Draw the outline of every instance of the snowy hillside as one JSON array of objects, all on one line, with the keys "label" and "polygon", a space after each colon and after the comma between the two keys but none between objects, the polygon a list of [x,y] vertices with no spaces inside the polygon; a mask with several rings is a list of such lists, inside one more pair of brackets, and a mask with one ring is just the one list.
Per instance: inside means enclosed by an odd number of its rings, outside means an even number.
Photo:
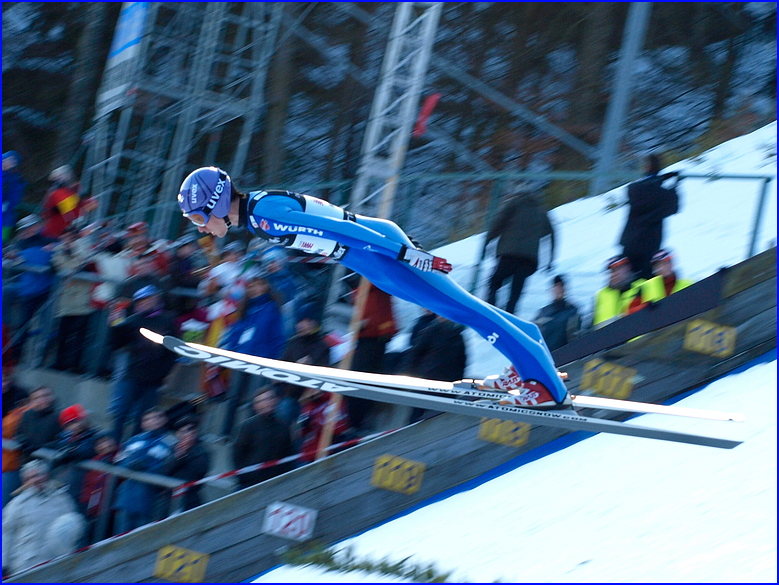
[{"label": "snowy hillside", "polygon": [[[699,280],[712,274],[722,267],[738,263],[747,257],[763,181],[736,179],[684,179],[679,183],[680,213],[666,220],[664,246],[673,251],[678,272],[682,277]],[[550,287],[552,276],[557,273],[567,275],[569,300],[578,306],[584,316],[591,316],[594,293],[606,283],[605,261],[622,250],[618,242],[629,209],[625,204],[609,210],[611,201],[625,202],[627,189],[623,186],[596,197],[575,201],[552,210],[550,214],[556,230],[556,256],[552,274],[539,271],[528,279],[518,306],[518,317],[532,321],[540,308],[551,302]],[[693,159],[679,162],[665,169],[689,174],[712,175],[732,174],[774,178],[769,184],[757,241],[756,253],[776,245],[777,232],[776,185],[777,126],[775,122],[755,132],[727,142]],[[454,265],[453,278],[468,289],[483,243],[484,233],[434,250],[437,255],[445,257]],[[494,348],[475,334],[468,331],[469,359],[466,375],[477,378],[500,372],[507,362]],[[487,281],[494,267],[494,241],[480,270],[478,296],[485,298]],[[404,328],[410,328],[419,312],[418,307],[395,299],[396,307]],[[404,348],[407,343],[407,336],[398,335],[390,349]],[[544,266],[548,248],[542,245],[540,265]],[[498,303],[503,302],[499,292]]]}]

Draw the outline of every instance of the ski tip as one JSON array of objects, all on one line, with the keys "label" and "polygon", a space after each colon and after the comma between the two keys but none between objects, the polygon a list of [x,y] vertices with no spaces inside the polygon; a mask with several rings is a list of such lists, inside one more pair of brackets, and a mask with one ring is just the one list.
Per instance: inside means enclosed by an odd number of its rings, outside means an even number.
[{"label": "ski tip", "polygon": [[150,330],[144,328],[140,328],[140,333],[145,337],[151,341],[158,344],[162,344],[165,337],[161,335]]}]

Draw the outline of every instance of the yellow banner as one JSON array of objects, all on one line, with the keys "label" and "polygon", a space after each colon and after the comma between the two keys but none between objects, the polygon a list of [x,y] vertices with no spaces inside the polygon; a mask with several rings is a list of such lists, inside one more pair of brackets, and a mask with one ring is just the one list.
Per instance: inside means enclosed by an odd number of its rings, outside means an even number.
[{"label": "yellow banner", "polygon": [[532,424],[524,423],[507,420],[483,418],[480,425],[478,437],[483,440],[494,443],[515,447],[520,447],[524,445],[528,442]]},{"label": "yellow banner", "polygon": [[723,326],[701,319],[696,319],[687,324],[683,348],[689,351],[723,358],[731,356],[734,352],[736,344],[737,332],[735,327]]},{"label": "yellow banner", "polygon": [[637,373],[635,369],[622,366],[596,358],[587,362],[584,366],[582,379],[580,387],[582,390],[589,389],[600,395],[617,399],[627,399],[631,395],[633,387],[633,380]]},{"label": "yellow banner", "polygon": [[67,197],[58,203],[57,202],[57,207],[61,214],[64,215],[72,211],[79,205],[80,199],[78,195],[74,194]]},{"label": "yellow banner", "polygon": [[171,545],[159,549],[153,576],[170,581],[186,583],[195,583],[204,581],[206,569],[210,555],[189,550]]},{"label": "yellow banner", "polygon": [[402,493],[410,495],[420,490],[426,466],[422,463],[390,455],[381,455],[375,461],[371,479],[371,484],[379,488]]}]

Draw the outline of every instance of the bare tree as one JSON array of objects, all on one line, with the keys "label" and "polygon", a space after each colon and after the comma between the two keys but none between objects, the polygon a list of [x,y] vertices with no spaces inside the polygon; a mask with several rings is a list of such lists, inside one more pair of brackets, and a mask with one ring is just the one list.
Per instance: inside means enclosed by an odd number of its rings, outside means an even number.
[{"label": "bare tree", "polygon": [[[262,168],[263,170],[262,181],[265,185],[279,182],[281,169],[284,161],[284,149],[282,143],[282,137],[285,124],[287,120],[294,65],[294,37],[282,30],[282,41],[274,57],[269,74],[268,95],[268,103],[263,144]],[[295,3],[287,3],[283,8],[294,21]]]},{"label": "bare tree", "polygon": [[78,150],[83,132],[87,124],[88,117],[94,104],[94,96],[100,78],[105,57],[104,52],[100,49],[109,19],[108,3],[100,2],[87,2],[85,3],[74,3],[74,8],[81,12],[79,19],[83,25],[76,52],[74,72],[69,88],[67,100],[61,117],[56,148],[52,165],[54,167],[73,162],[73,157]]}]

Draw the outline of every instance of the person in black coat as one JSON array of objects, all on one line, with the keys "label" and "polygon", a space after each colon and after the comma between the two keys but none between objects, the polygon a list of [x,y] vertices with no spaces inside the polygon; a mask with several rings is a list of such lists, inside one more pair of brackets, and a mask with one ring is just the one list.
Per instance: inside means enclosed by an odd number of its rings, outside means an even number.
[{"label": "person in black coat", "polygon": [[30,395],[30,409],[23,414],[15,438],[20,445],[24,462],[31,460],[32,453],[41,447],[54,448],[61,429],[55,407],[55,398],[53,393],[48,387],[42,386],[32,391]]},{"label": "person in black coat", "polygon": [[461,380],[464,376],[467,358],[462,326],[437,315],[428,326],[423,329],[410,348],[407,358],[407,364],[405,370],[409,375],[421,378],[445,381],[454,381]]},{"label": "person in black coat", "polygon": [[141,414],[157,405],[159,389],[174,364],[176,354],[149,340],[140,333],[140,328],[145,328],[162,335],[173,335],[175,327],[173,314],[164,310],[161,291],[152,284],[137,291],[134,295],[135,313],[125,320],[111,327],[110,332],[111,345],[114,349],[127,348],[129,355],[128,365],[122,379],[118,382],[118,404],[116,405],[113,434],[117,442],[121,443],[126,419],[132,412],[135,422],[132,435],[140,433]]},{"label": "person in black coat", "polygon": [[[233,445],[233,464],[236,469],[252,465],[284,458],[292,455],[293,451],[289,427],[274,416],[277,400],[275,392],[270,389],[261,389],[251,403],[256,414],[240,425],[237,438]],[[292,468],[291,462],[236,476],[240,490],[284,473]]]},{"label": "person in black coat", "polygon": [[510,293],[505,310],[513,314],[527,278],[538,269],[539,242],[545,236],[550,236],[551,242],[549,261],[546,270],[551,270],[555,248],[554,229],[537,195],[530,193],[519,193],[506,201],[490,228],[487,235],[486,242],[499,238],[496,251],[498,262],[489,283],[489,291],[486,301],[494,306],[497,292],[508,278],[512,279]]},{"label": "person in black coat", "polygon": [[[185,482],[196,481],[206,476],[211,466],[211,455],[207,448],[200,439],[198,432],[198,422],[195,417],[185,416],[178,420],[174,426],[178,441],[174,448],[174,454],[175,460],[168,473],[172,477],[180,479]],[[197,485],[189,488],[183,496],[182,511],[190,510],[202,504],[201,493],[201,486]]]},{"label": "person in black coat", "polygon": [[[314,303],[307,303],[298,308],[296,322],[296,335],[291,338],[281,359],[285,361],[318,366],[331,366],[330,348],[321,329],[319,316],[320,312]],[[300,414],[300,406],[299,401],[304,391],[302,387],[290,384],[278,384],[277,389],[280,398],[275,410],[277,418],[292,428]]]},{"label": "person in black coat", "polygon": [[534,321],[539,328],[550,351],[554,351],[572,341],[579,332],[581,325],[581,319],[577,308],[565,299],[565,283],[563,277],[557,274],[554,278],[552,288],[553,302],[541,309],[537,315]]},{"label": "person in black coat", "polygon": [[[406,364],[403,369],[408,375],[426,379],[445,381],[454,381],[461,380],[464,376],[467,359],[466,348],[462,326],[440,316],[436,316],[433,320],[417,334],[406,356]],[[413,408],[409,422],[415,422],[421,419],[425,414],[425,409]]]},{"label": "person in black coat", "polygon": [[663,181],[675,176],[678,184],[678,172],[673,172],[660,175],[661,163],[659,155],[649,155],[646,165],[647,177],[630,184],[628,188],[628,200],[630,208],[627,221],[619,242],[623,247],[623,255],[629,259],[638,277],[649,280],[653,277],[651,262],[652,257],[661,248],[663,236],[663,222],[665,218],[678,213],[679,203],[675,184],[668,188],[663,187]]}]

